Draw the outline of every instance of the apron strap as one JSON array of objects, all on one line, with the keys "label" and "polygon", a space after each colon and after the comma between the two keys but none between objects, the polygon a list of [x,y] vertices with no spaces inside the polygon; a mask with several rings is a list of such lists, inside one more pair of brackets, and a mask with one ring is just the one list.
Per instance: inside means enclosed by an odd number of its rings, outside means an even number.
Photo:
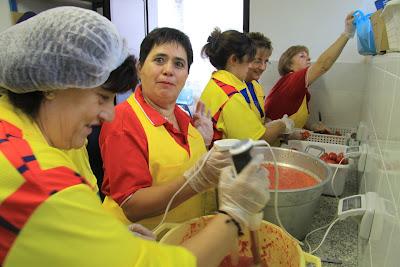
[{"label": "apron strap", "polygon": [[232,96],[238,93],[239,93],[236,88],[230,85],[224,83],[214,78],[212,78],[219,88],[228,96],[228,100],[225,101],[214,115],[212,118],[213,126],[214,129],[213,142],[217,140],[218,140],[222,139],[223,133],[216,128],[216,125],[224,106]]}]

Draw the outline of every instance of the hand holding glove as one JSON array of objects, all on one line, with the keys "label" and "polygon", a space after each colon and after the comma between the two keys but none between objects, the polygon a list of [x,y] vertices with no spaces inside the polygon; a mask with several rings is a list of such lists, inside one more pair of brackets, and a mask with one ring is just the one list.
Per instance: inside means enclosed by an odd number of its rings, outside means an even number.
[{"label": "hand holding glove", "polygon": [[292,133],[290,132],[294,132],[293,131],[295,124],[293,120],[289,118],[287,114],[285,114],[280,120],[285,124],[286,128],[284,133],[287,134]]},{"label": "hand holding glove", "polygon": [[134,235],[144,239],[149,240],[155,241],[156,239],[156,237],[153,232],[140,224],[133,223],[133,224],[128,225],[128,228]]},{"label": "hand holding glove", "polygon": [[209,156],[203,165],[203,162],[207,154],[205,154],[196,162],[194,166],[185,172],[183,176],[187,180],[189,180],[189,185],[197,192],[202,192],[217,186],[220,176],[221,172],[223,168],[228,166],[232,166],[233,162],[229,152],[219,152],[212,149]]},{"label": "hand holding glove", "polygon": [[318,133],[329,134],[333,134],[332,130],[326,126],[326,125],[321,122],[317,122],[313,124],[312,123],[311,130]]},{"label": "hand holding glove", "polygon": [[262,210],[269,199],[269,179],[267,178],[268,172],[261,164],[263,160],[263,155],[258,154],[242,171],[239,175],[235,176],[234,166],[223,169],[221,176],[218,189],[219,195],[219,209],[225,212],[242,225],[256,229],[260,226],[262,218]]},{"label": "hand holding glove", "polygon": [[352,13],[348,14],[345,20],[345,28],[344,33],[349,39],[354,37],[355,31],[355,25],[353,23],[354,19],[353,14],[355,12],[350,12]]},{"label": "hand holding glove", "polygon": [[195,127],[200,133],[202,136],[207,147],[211,144],[213,135],[213,123],[212,123],[210,111],[206,112],[204,111],[206,110],[205,106],[203,102],[199,101],[196,106],[196,110],[194,114],[193,115],[193,123]]},{"label": "hand holding glove", "polygon": [[289,135],[288,139],[291,140],[305,140],[310,136],[310,132],[304,129],[298,129],[298,128],[293,130],[292,134]]}]

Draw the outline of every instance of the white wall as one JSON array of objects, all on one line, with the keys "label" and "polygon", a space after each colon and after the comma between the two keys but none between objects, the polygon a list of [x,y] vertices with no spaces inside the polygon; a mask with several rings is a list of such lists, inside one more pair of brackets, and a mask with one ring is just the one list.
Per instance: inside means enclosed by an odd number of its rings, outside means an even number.
[{"label": "white wall", "polygon": [[10,13],[10,9],[8,1],[2,0],[0,0],[0,15],[1,13],[0,20],[0,32],[4,31],[6,29],[12,25]]},{"label": "white wall", "polygon": [[[338,0],[334,1],[322,0],[300,0],[296,1],[288,0],[251,0],[250,5],[250,31],[258,31],[263,33],[271,39],[274,50],[271,58],[272,64],[260,80],[267,94],[280,77],[277,68],[277,62],[281,54],[290,46],[300,44],[305,45],[309,48],[312,61],[316,60],[321,53],[333,43],[344,30],[344,21],[347,14],[353,10],[361,9],[365,14],[374,11],[373,1],[367,0]],[[322,113],[322,121],[329,126],[336,127],[356,127],[361,119],[362,96],[365,89],[366,74],[365,57],[358,54],[355,37],[349,41],[334,66],[323,76],[316,81],[310,88],[312,96],[310,104],[310,121],[318,121],[318,113]]]},{"label": "white wall", "polygon": [[[375,7],[372,0],[337,0],[333,1],[325,0],[300,0],[296,1],[290,0],[250,0],[250,31],[259,31],[265,33],[273,41],[274,52],[271,58],[273,60],[278,60],[280,55],[290,46],[300,44],[306,45],[310,49],[311,57],[314,58],[321,54],[344,30],[344,20],[347,14],[353,10],[360,9],[365,12],[373,12]],[[356,53],[356,45],[354,41],[347,45],[338,61],[341,62],[363,62],[363,57]]]},{"label": "white wall", "polygon": [[360,251],[359,258],[359,266],[384,267],[399,266],[400,258],[398,250],[400,243],[400,119],[400,53],[394,53],[381,56],[374,56],[368,66],[368,73],[367,90],[363,101],[362,120],[367,126],[369,135],[367,142],[368,150],[366,165],[360,188],[362,192],[372,191],[377,192],[385,204],[381,206],[375,214],[371,232],[370,240],[366,242],[360,239],[359,244]]}]

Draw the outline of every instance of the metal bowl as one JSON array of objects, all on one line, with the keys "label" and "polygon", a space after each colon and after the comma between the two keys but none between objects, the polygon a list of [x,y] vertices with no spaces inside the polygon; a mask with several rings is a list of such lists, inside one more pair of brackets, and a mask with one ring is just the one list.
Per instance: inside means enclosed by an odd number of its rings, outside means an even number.
[{"label": "metal bowl", "polygon": [[[321,194],[322,194],[325,184],[329,182],[331,178],[331,171],[327,164],[318,158],[310,154],[290,149],[271,147],[279,166],[288,167],[305,172],[320,181],[315,186],[297,189],[285,190],[278,190],[278,210],[280,219],[283,225],[288,232],[298,239],[302,240],[307,233],[314,213],[318,207]],[[264,210],[264,219],[275,224],[279,225],[275,215],[274,206],[276,192],[271,189],[271,198]],[[253,156],[257,154],[263,154],[266,162],[273,163],[273,158],[269,148],[261,147],[254,147],[251,152]]]}]

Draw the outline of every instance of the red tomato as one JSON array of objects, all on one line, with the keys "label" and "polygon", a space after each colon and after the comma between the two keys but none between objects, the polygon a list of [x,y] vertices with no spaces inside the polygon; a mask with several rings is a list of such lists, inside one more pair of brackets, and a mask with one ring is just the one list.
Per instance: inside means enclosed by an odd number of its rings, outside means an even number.
[{"label": "red tomato", "polygon": [[342,160],[344,161],[341,162],[341,165],[347,165],[348,163],[348,159],[346,158]]},{"label": "red tomato", "polygon": [[339,165],[340,162],[340,165],[343,161],[341,163],[341,160],[345,157],[343,155],[339,154],[338,153],[336,160],[336,161]]},{"label": "red tomato", "polygon": [[337,156],[337,154],[333,152],[330,152],[328,155],[330,160],[332,160],[336,162]]},{"label": "red tomato", "polygon": [[327,153],[323,153],[320,157],[321,160],[326,161],[330,158],[329,157]]},{"label": "red tomato", "polygon": [[308,131],[303,131],[302,133],[301,131],[301,136],[303,140],[307,139],[310,135],[310,132]]}]

